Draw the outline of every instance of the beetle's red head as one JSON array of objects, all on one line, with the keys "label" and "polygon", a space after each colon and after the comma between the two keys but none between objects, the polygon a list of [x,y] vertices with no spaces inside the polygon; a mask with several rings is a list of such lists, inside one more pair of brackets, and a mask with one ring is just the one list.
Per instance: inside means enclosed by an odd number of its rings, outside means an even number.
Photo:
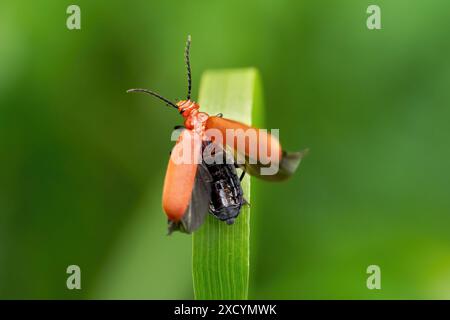
[{"label": "beetle's red head", "polygon": [[181,100],[176,104],[181,115],[185,118],[189,117],[194,110],[198,110],[200,106],[199,105],[199,104],[193,101],[189,100]]}]

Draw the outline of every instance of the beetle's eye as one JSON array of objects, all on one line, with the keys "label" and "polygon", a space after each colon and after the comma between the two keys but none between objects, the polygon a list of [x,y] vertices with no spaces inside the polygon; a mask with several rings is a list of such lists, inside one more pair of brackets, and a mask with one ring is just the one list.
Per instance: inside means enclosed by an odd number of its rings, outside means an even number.
[{"label": "beetle's eye", "polygon": [[180,112],[180,114],[183,114],[185,110],[186,109],[181,109]]}]

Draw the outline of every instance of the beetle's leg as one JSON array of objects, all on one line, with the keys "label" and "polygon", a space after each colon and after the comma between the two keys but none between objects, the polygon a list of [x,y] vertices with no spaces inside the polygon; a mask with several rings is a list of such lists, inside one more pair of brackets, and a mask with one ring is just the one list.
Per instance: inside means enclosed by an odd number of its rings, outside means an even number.
[{"label": "beetle's leg", "polygon": [[246,173],[245,167],[244,166],[243,171],[239,179],[241,181],[242,181]]},{"label": "beetle's leg", "polygon": [[237,169],[241,169],[243,170],[239,179],[241,182],[244,177],[246,173],[246,169],[245,165],[239,164],[236,162],[235,161],[234,166]]}]

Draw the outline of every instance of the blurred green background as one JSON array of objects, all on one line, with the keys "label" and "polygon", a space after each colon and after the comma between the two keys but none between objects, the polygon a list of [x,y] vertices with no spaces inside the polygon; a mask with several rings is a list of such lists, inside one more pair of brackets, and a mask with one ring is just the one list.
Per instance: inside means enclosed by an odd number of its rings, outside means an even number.
[{"label": "blurred green background", "polygon": [[[164,175],[171,143],[170,136],[173,126],[183,121],[179,115],[149,96],[125,94],[130,87],[149,87],[173,99],[185,96],[184,46],[187,34],[191,34],[194,98],[204,69],[256,66],[261,71],[265,90],[267,128],[280,128],[281,139],[288,151],[308,147],[312,150],[293,179],[282,184],[257,183],[258,192],[252,199],[251,298],[315,299],[320,298],[450,298],[450,176],[449,171],[450,107],[450,4],[447,0],[249,1],[55,1],[21,2],[9,0],[0,2],[0,298],[192,298],[191,257],[191,236],[180,234],[166,237],[166,221],[160,202]],[[66,267],[72,263],[82,267],[82,290],[66,290]],[[81,6],[82,30],[69,31],[66,27],[66,9],[71,3]],[[382,290],[366,289],[366,268],[373,263],[382,267]],[[381,6],[383,30],[368,31],[366,24],[368,4]]]}]

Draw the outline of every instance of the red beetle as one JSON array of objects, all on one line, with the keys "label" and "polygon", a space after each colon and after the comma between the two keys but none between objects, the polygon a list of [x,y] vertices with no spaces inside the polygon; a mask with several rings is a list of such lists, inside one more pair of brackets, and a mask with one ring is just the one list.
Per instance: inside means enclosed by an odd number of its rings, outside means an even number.
[{"label": "red beetle", "polygon": [[[184,119],[184,126],[172,151],[167,170],[164,183],[162,204],[169,221],[169,234],[174,230],[191,233],[201,226],[209,210],[212,214],[231,225],[239,213],[241,206],[247,202],[243,197],[240,184],[245,172],[269,181],[277,181],[284,180],[295,172],[305,152],[298,152],[288,153],[283,151],[277,138],[272,136],[265,130],[257,129],[236,121],[223,118],[221,115],[211,116],[204,112],[199,111],[200,105],[191,99],[190,35],[188,37],[185,53],[188,81],[188,91],[186,100],[182,100],[175,103],[157,93],[144,89],[131,89],[126,92],[141,92],[152,95],[162,100],[168,105],[177,109]],[[232,153],[235,159],[240,156],[245,160],[242,164],[232,163],[206,164],[203,158],[206,145],[214,143],[217,152],[218,147],[223,154]],[[253,131],[256,148],[251,149],[250,143],[239,143],[240,133],[249,131]],[[261,174],[261,169],[273,166],[278,168],[273,174]],[[189,154],[190,161],[181,162],[175,158],[181,154]],[[244,169],[240,179],[235,179],[236,173],[234,166]],[[216,140],[217,133],[221,134],[222,140]],[[232,135],[227,135],[230,131],[239,133]],[[270,153],[261,152],[270,149]],[[213,135],[208,133],[214,131]]]}]

